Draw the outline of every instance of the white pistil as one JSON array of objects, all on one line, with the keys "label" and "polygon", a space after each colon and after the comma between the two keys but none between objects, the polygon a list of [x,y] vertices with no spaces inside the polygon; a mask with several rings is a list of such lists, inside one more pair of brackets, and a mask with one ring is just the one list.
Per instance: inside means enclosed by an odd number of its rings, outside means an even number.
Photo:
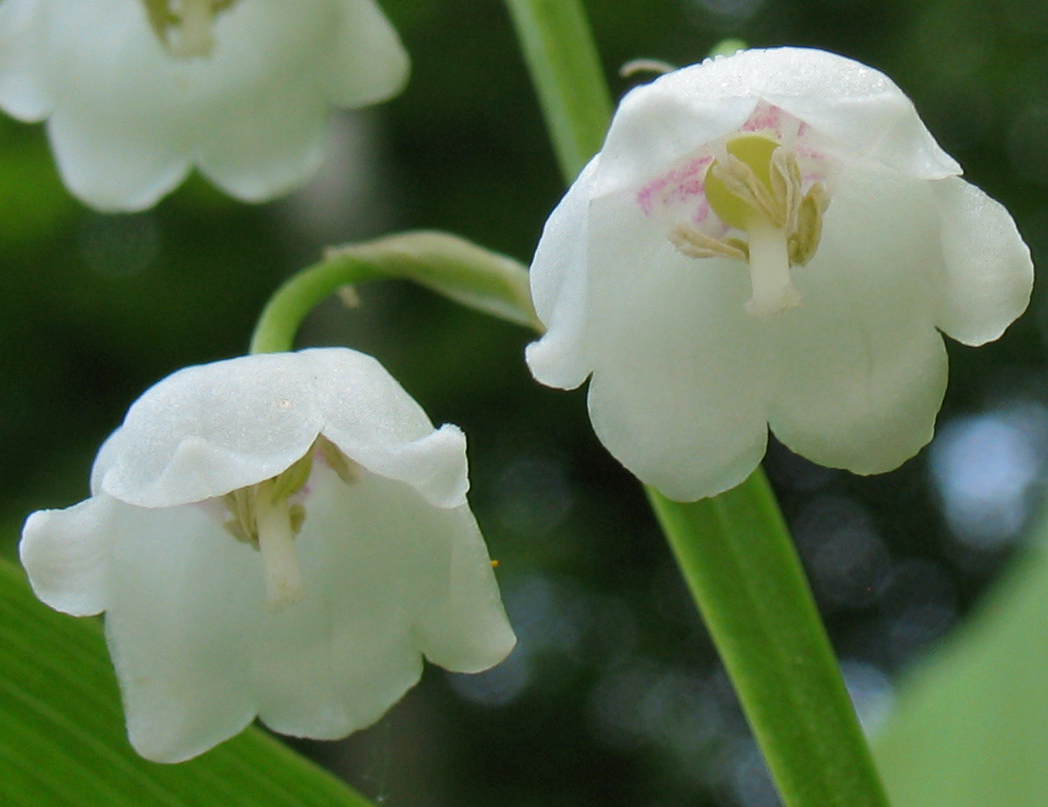
[{"label": "white pistil", "polygon": [[299,601],[303,598],[302,580],[294,545],[295,535],[292,525],[290,507],[286,498],[278,498],[271,502],[267,496],[261,494],[256,500],[255,514],[258,536],[258,544],[264,567],[267,591],[267,604],[271,609],[276,610]]},{"label": "white pistil", "polygon": [[751,285],[751,298],[745,305],[747,313],[759,317],[767,317],[800,305],[800,295],[792,284],[788,244],[788,234],[784,228],[776,227],[763,213],[755,211],[747,223],[748,244]]},{"label": "white pistil", "polygon": [[208,56],[214,48],[214,39],[212,34],[213,20],[213,0],[182,0],[178,38],[171,48],[173,55],[182,58],[197,56]]}]

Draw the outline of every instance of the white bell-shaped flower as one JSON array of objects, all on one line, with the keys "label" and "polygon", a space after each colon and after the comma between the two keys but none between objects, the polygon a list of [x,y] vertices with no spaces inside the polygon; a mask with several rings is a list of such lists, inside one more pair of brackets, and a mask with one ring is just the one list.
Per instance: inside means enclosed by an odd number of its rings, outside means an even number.
[{"label": "white bell-shaped flower", "polygon": [[307,181],[322,161],[329,105],[354,108],[385,100],[401,90],[408,72],[408,58],[396,34],[373,0],[7,0],[0,1],[0,108],[22,121],[47,121],[48,134],[63,180],[75,195],[100,210],[137,210],[149,207],[180,184],[194,166],[224,190],[241,199],[262,202]]},{"label": "white bell-shaped flower", "polygon": [[464,435],[453,425],[435,430],[422,409],[374,359],[345,348],[320,348],[295,353],[254,355],[181,370],[146,391],[100,450],[92,472],[92,497],[70,508],[32,513],[23,530],[20,555],[37,596],[53,608],[75,615],[106,614],[106,634],[122,690],[131,744],[146,758],[170,763],[190,758],[243,730],[256,716],[276,732],[321,739],[338,738],[374,722],[419,679],[423,657],[454,671],[477,672],[499,663],[515,646],[486,549],[466,500],[468,483]]},{"label": "white bell-shaped flower", "polygon": [[895,468],[929,442],[946,383],[948,361],[940,331],[970,346],[996,339],[1027,306],[1032,286],[1031,256],[1005,208],[959,177],[960,167],[934,142],[907,97],[884,74],[843,57],[816,50],[786,48],[740,52],[668,74],[625,95],[603,145],[548,220],[531,269],[534,305],[548,332],[527,350],[528,365],[539,382],[569,390],[590,378],[589,407],[595,430],[608,449],[639,478],[673,499],[691,501],[732,488],[753,471],[765,452],[768,426],[791,449],[821,464],[868,474]]}]

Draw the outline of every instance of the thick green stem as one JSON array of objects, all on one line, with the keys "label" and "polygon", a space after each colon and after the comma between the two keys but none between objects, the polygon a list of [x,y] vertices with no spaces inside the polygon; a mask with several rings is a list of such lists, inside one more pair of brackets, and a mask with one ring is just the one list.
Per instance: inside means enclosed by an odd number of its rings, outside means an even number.
[{"label": "thick green stem", "polygon": [[[651,488],[647,494],[734,684],[744,710],[787,807],[887,807],[886,797],[788,532],[763,473],[758,469],[743,485],[716,498],[690,503],[672,502]],[[601,144],[609,119],[608,94],[580,0],[505,0],[512,14],[542,106],[561,168],[570,183]]]},{"label": "thick green stem", "polygon": [[610,96],[591,31],[582,5],[574,0],[505,0],[512,16],[550,134],[561,170],[569,184],[601,146],[611,114]]},{"label": "thick green stem", "polygon": [[789,807],[885,807],[886,798],[793,544],[766,479],[759,469],[742,485],[715,498],[692,503],[673,502],[649,487],[647,494],[713,638],[784,801]]},{"label": "thick green stem", "polygon": [[434,231],[417,231],[381,238],[371,242],[330,249],[322,261],[295,274],[273,295],[261,315],[251,342],[250,353],[286,351],[292,349],[295,334],[306,315],[319,303],[340,288],[380,279],[409,279],[457,302],[511,322],[541,330],[541,325],[531,305],[526,268],[506,256],[486,250],[458,237]]}]

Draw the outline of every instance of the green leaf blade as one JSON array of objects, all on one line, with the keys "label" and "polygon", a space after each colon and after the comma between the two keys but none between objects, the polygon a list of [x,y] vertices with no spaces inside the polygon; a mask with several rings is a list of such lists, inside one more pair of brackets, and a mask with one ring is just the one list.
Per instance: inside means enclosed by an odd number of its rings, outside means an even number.
[{"label": "green leaf blade", "polygon": [[139,758],[127,742],[118,688],[98,621],[72,618],[52,611],[34,598],[19,568],[0,560],[0,778],[0,804],[10,807],[65,807],[82,804],[103,807],[214,807],[370,807],[370,803],[327,773],[254,727],[202,756],[180,765],[162,765]]},{"label": "green leaf blade", "polygon": [[1032,545],[1004,578],[993,587],[975,613],[908,675],[889,721],[878,736],[874,750],[895,807],[983,807],[990,804],[1011,807],[1042,807],[1048,803],[1048,553],[1043,545],[1046,528],[1043,524]]}]

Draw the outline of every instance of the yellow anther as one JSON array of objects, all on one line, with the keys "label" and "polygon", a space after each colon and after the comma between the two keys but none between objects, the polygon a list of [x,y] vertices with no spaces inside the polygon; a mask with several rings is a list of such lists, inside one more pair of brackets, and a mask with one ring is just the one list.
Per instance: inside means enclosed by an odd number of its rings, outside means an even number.
[{"label": "yellow anther", "polygon": [[815,183],[799,203],[795,225],[789,239],[790,257],[791,264],[795,266],[805,266],[814,255],[821,240],[823,215],[829,203],[829,198],[822,183]]},{"label": "yellow anther", "polygon": [[745,243],[737,239],[719,240],[705,234],[693,226],[678,224],[670,230],[669,239],[679,251],[690,257],[697,258],[720,257],[735,258],[748,260],[748,253]]}]

